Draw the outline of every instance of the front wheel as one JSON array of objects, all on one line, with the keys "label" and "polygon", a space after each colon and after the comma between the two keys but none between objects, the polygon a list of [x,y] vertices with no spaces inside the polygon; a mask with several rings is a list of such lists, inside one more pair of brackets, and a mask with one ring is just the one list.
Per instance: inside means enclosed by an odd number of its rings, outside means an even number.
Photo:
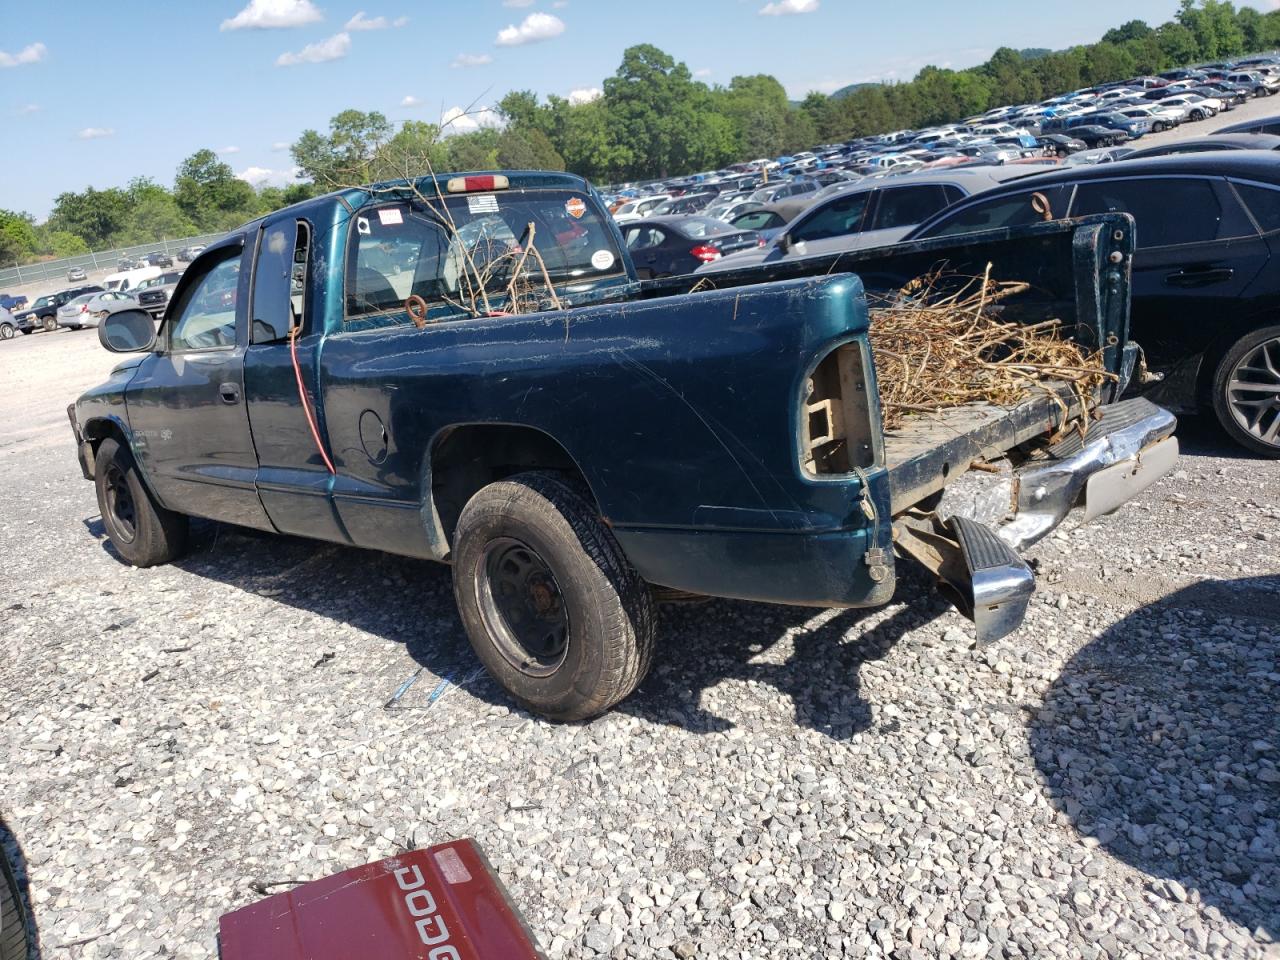
[{"label": "front wheel", "polygon": [[532,711],[559,721],[583,720],[603,712],[630,694],[647,674],[652,658],[655,629],[654,605],[648,586],[629,564],[615,538],[583,490],[557,474],[522,473],[484,487],[471,498],[460,515],[454,537],[454,592],[460,615],[472,645],[488,671],[513,698]]},{"label": "front wheel", "polygon": [[58,328],[56,317],[52,316],[46,316],[43,320],[43,329],[47,332],[51,333],[56,331]]},{"label": "front wheel", "polygon": [[12,339],[15,334],[15,329],[11,324],[5,323],[0,325],[0,339],[7,340]]},{"label": "front wheel", "polygon": [[1280,325],[1253,332],[1235,343],[1224,355],[1217,368],[1214,379],[1213,404],[1215,414],[1228,435],[1238,443],[1253,451],[1268,457],[1280,459]]},{"label": "front wheel", "polygon": [[1153,126],[1152,131],[1155,133],[1162,133],[1167,128],[1163,122],[1156,122]]},{"label": "front wheel", "polygon": [[130,451],[114,438],[109,437],[101,441],[95,459],[95,487],[99,509],[106,531],[114,547],[125,561],[136,567],[148,567],[169,562],[185,552],[188,532],[188,517],[165,508],[156,502],[142,481],[136,462]]}]

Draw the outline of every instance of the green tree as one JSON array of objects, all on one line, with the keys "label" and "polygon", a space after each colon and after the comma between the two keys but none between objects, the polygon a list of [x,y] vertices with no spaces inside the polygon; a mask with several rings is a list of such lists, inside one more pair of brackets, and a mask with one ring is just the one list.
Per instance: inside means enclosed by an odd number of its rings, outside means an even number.
[{"label": "green tree", "polygon": [[496,153],[497,168],[506,169],[527,169],[565,171],[565,161],[545,133],[533,126],[519,126],[511,125],[506,128],[498,138]]},{"label": "green tree", "polygon": [[102,190],[88,187],[82,192],[65,192],[56,197],[48,222],[51,230],[62,231],[80,236],[91,248],[102,249],[109,246],[109,240],[122,230],[127,223],[130,209],[130,198],[126,191],[116,188]]},{"label": "green tree", "polygon": [[57,258],[62,258],[91,253],[89,246],[84,239],[75,234],[62,231],[53,231],[48,234],[47,249]]},{"label": "green tree", "polygon": [[0,266],[11,266],[25,261],[38,251],[40,244],[33,220],[29,214],[0,209]]},{"label": "green tree", "polygon": [[184,160],[178,168],[174,193],[177,208],[197,229],[205,231],[227,229],[253,215],[256,210],[256,194],[249,184],[237,178],[229,165],[219,160],[212,150],[202,148]]},{"label": "green tree", "polygon": [[363,184],[378,179],[375,167],[384,154],[384,146],[392,138],[393,127],[384,115],[377,111],[365,112],[348,108],[331,118],[329,133],[325,135],[309,129],[304,131],[291,147],[291,156],[305,176],[328,189]]}]

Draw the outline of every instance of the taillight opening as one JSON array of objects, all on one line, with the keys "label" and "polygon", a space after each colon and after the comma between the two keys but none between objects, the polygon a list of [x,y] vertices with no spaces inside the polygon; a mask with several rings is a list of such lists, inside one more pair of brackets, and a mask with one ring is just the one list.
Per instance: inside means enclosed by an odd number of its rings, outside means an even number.
[{"label": "taillight opening", "polygon": [[842,475],[877,464],[883,459],[882,443],[870,397],[873,382],[868,354],[863,344],[855,342],[838,347],[822,359],[808,381],[800,413],[801,455],[805,472],[815,476]]},{"label": "taillight opening", "polygon": [[708,263],[720,259],[722,255],[720,250],[713,246],[707,245],[700,245],[693,247],[690,251],[691,255],[704,263]]}]

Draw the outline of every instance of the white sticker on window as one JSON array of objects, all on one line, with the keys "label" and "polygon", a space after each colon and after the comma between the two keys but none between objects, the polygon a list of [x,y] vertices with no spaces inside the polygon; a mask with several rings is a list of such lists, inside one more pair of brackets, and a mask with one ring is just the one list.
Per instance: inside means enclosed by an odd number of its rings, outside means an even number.
[{"label": "white sticker on window", "polygon": [[611,251],[605,250],[599,250],[592,254],[591,261],[592,266],[598,270],[607,270],[613,266],[615,258]]},{"label": "white sticker on window", "polygon": [[491,194],[468,195],[468,206],[469,212],[473,214],[480,213],[496,213],[499,209],[496,196]]},{"label": "white sticker on window", "polygon": [[362,217],[357,217],[357,230],[360,235],[371,235],[371,227],[367,218],[360,216]]},{"label": "white sticker on window", "polygon": [[382,225],[396,225],[404,223],[400,208],[385,208],[378,211],[379,220]]}]

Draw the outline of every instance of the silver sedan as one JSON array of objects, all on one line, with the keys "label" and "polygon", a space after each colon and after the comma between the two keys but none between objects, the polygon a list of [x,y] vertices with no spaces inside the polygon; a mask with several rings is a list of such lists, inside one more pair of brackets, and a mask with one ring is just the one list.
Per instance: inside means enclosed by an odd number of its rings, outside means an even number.
[{"label": "silver sedan", "polygon": [[59,326],[75,330],[87,326],[97,326],[99,321],[111,313],[121,310],[138,307],[137,301],[130,295],[113,291],[106,291],[97,293],[88,293],[72,299],[57,310],[57,321]]}]

